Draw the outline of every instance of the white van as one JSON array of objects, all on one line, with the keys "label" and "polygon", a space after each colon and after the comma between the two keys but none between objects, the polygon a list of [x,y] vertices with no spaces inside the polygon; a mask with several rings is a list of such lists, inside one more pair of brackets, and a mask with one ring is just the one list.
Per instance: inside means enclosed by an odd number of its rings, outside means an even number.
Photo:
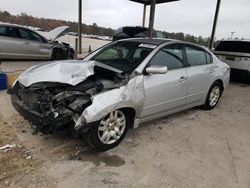
[{"label": "white van", "polygon": [[222,40],[216,48],[215,47],[214,53],[219,59],[229,65],[231,69],[231,74],[233,77],[242,79],[242,78],[250,80],[250,40]]}]

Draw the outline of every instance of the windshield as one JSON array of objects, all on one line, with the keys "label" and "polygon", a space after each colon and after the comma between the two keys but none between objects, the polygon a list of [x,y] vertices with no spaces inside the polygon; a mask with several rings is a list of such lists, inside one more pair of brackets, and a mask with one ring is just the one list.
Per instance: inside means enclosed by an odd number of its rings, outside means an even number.
[{"label": "windshield", "polygon": [[220,51],[231,52],[246,53],[250,53],[250,42],[242,41],[221,41],[217,47],[216,46],[215,51]]},{"label": "windshield", "polygon": [[126,41],[122,41],[115,43],[107,47],[106,47],[93,57],[90,59],[102,63],[120,70],[127,73],[132,72],[149,54],[156,46],[147,44],[143,44],[138,42]]}]

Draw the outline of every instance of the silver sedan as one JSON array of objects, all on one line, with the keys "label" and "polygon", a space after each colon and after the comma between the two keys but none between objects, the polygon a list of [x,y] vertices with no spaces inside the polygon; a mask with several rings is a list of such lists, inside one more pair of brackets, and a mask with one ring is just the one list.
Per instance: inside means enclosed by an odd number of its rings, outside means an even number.
[{"label": "silver sedan", "polygon": [[224,90],[229,82],[230,68],[209,51],[203,47],[180,41],[157,39],[126,39],[109,44],[92,53],[81,61],[62,61],[35,66],[22,74],[9,92],[12,96],[12,102],[17,111],[30,121],[37,131],[54,132],[70,124],[78,134],[86,134],[89,144],[98,150],[108,150],[118,145],[125,136],[129,128],[133,129],[138,127],[140,123],[155,119],[193,107],[200,106],[207,110],[213,109],[217,104]]},{"label": "silver sedan", "polygon": [[32,30],[26,27],[14,24],[0,23],[0,59],[15,59],[19,60],[24,59],[29,59],[50,60],[50,59],[54,60],[69,59],[67,58],[73,59],[75,56],[75,52],[73,48],[68,45],[70,44],[64,43],[59,43],[55,40],[64,34],[69,27],[67,26],[62,26],[54,29],[47,34],[47,38]]}]

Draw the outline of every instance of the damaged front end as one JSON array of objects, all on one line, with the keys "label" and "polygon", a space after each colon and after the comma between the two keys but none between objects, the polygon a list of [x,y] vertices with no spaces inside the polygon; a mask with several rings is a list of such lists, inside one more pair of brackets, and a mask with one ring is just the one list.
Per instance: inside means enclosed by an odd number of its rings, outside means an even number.
[{"label": "damaged front end", "polygon": [[73,123],[73,117],[82,114],[85,108],[91,105],[91,94],[89,93],[97,92],[102,89],[102,85],[88,80],[87,80],[82,83],[74,87],[65,84],[53,83],[40,83],[34,84],[29,87],[24,87],[21,83],[17,82],[14,87],[8,91],[12,98],[12,103],[16,110],[26,119],[30,121],[32,125],[34,125],[38,132],[51,133],[55,132],[59,130],[65,126]]},{"label": "damaged front end", "polygon": [[[52,133],[59,131],[69,125],[74,126],[79,119],[86,108],[92,104],[92,99],[96,94],[118,88],[126,83],[125,77],[119,76],[114,72],[105,70],[101,68],[94,68],[94,62],[77,63],[63,62],[65,63],[49,64],[35,67],[28,70],[22,74],[12,88],[8,90],[9,95],[11,93],[12,103],[16,110],[26,119],[31,123],[32,127],[36,129],[37,132]],[[39,83],[40,75],[45,75],[47,72],[47,76],[42,79]],[[53,79],[55,82],[48,81]]]},{"label": "damaged front end", "polygon": [[128,108],[134,110],[134,118],[142,109],[144,101],[143,76],[139,75],[132,78],[116,69],[93,61],[79,62],[64,61],[56,63],[39,65],[29,69],[20,76],[12,88],[7,91],[11,95],[12,103],[15,108],[23,117],[29,121],[36,132],[49,133],[55,133],[67,128],[73,128],[72,130],[77,133],[86,132],[92,124],[98,121],[103,117],[115,109]]}]

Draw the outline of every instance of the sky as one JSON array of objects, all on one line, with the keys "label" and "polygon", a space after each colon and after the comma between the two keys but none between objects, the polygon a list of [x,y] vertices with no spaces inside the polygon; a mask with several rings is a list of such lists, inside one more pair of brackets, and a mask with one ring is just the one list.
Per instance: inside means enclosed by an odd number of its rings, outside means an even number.
[{"label": "sky", "polygon": [[[188,33],[197,36],[209,37],[211,34],[212,27],[217,0],[179,0],[181,1],[156,5],[155,25],[155,29],[170,32],[179,32]],[[143,5],[126,0],[83,0],[83,22],[88,24],[97,23],[98,26],[110,27],[116,29],[122,26],[134,26],[142,24]],[[5,10],[15,15],[24,12],[30,15],[37,17],[61,19],[69,21],[78,21],[78,0],[0,0],[0,10]],[[235,32],[234,37],[250,39],[250,0],[221,0],[221,10],[219,16],[216,34],[217,39],[227,38],[231,37],[231,32]],[[147,9],[147,18],[146,22],[148,26],[149,6]]]}]

